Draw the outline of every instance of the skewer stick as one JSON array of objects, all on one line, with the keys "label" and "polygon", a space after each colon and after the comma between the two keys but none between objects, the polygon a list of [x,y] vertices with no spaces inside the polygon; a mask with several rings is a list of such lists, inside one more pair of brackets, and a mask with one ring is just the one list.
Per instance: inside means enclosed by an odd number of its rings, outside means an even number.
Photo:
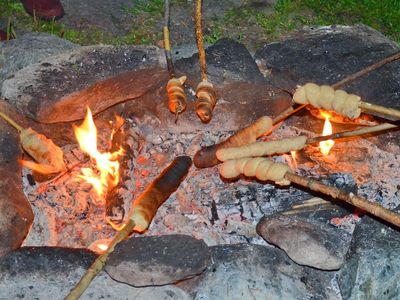
[{"label": "skewer stick", "polygon": [[399,59],[400,57],[400,51],[399,51],[395,53],[375,63],[374,63],[367,67],[357,72],[346,77],[340,81],[332,85],[332,88],[337,89],[355,80],[364,75],[381,67],[386,64]]},{"label": "skewer stick", "polygon": [[84,275],[77,284],[70,292],[64,300],[74,300],[79,299],[84,292],[92,281],[100,272],[104,267],[109,254],[113,252],[115,247],[118,243],[122,241],[131,234],[135,226],[135,222],[130,218],[124,228],[120,231],[118,233],[112,240],[108,247],[107,252],[97,257],[96,259],[89,268]]},{"label": "skewer stick", "polygon": [[335,187],[327,185],[321,182],[304,176],[300,176],[291,172],[289,167],[286,164],[274,162],[268,158],[256,157],[257,158],[244,157],[246,158],[234,159],[226,161],[221,165],[220,171],[220,175],[227,179],[231,179],[236,178],[242,174],[249,177],[255,177],[262,181],[273,181],[279,185],[290,185],[292,182],[312,190],[318,192],[328,195],[336,199],[339,199],[376,216],[400,228],[400,215],[386,208],[375,202],[370,202],[351,193],[347,193],[344,191]]},{"label": "skewer stick", "polygon": [[168,102],[168,107],[171,113],[175,114],[175,123],[177,123],[180,112],[181,114],[186,108],[186,104],[187,98],[184,89],[184,83],[186,79],[186,76],[182,76],[181,78],[175,78],[175,72],[172,58],[170,42],[169,26],[170,18],[170,0],[164,0],[164,24],[163,28],[164,48],[165,57],[166,57],[168,71],[170,79],[167,84]]},{"label": "skewer stick", "polygon": [[360,105],[359,106],[363,111],[367,111],[374,112],[388,116],[390,116],[400,119],[400,110],[383,106],[361,101]]},{"label": "skewer stick", "polygon": [[290,172],[285,172],[284,178],[288,180],[293,183],[306,187],[314,191],[323,193],[337,199],[341,200],[365,211],[400,228],[400,215],[390,210],[385,208],[379,204],[375,202],[371,202],[367,200],[357,196],[352,193],[347,193],[342,190],[335,187],[326,185],[319,181],[315,180],[305,177],[294,174]]},{"label": "skewer stick", "polygon": [[234,159],[238,159],[246,157],[257,157],[285,153],[300,150],[306,147],[306,145],[312,144],[327,140],[344,138],[358,136],[391,129],[399,127],[389,123],[384,123],[379,125],[371,127],[331,134],[331,135],[308,138],[305,136],[299,136],[277,140],[262,142],[253,142],[253,143],[240,146],[232,146],[219,149],[216,152],[216,157],[221,161],[225,161]]},{"label": "skewer stick", "polygon": [[146,189],[134,202],[129,218],[126,224],[112,240],[108,248],[107,252],[97,257],[97,258],[89,268],[74,288],[70,292],[65,299],[70,300],[78,299],[85,291],[91,282],[104,267],[109,254],[113,252],[116,245],[122,241],[131,234],[133,230],[140,232],[146,231],[157,210],[164,202],[179,186],[181,182],[188,172],[192,162],[189,156],[180,156],[175,159]]},{"label": "skewer stick", "polygon": [[382,131],[390,129],[396,128],[399,126],[392,124],[388,123],[384,123],[375,126],[367,127],[359,129],[348,131],[331,134],[332,135],[321,136],[310,138],[307,139],[306,144],[308,144],[319,143],[317,142],[333,139],[340,139],[342,138],[358,136]]},{"label": "skewer stick", "polygon": [[204,46],[202,31],[202,26],[201,22],[202,18],[202,0],[196,0],[195,21],[195,30],[196,40],[198,48],[199,62],[201,74],[201,77],[203,81],[208,81],[208,77],[206,65],[206,62]]},{"label": "skewer stick", "polygon": [[170,2],[169,0],[165,0],[164,3],[164,23],[163,30],[164,46],[164,50],[167,63],[168,72],[171,79],[175,77],[175,73],[173,63],[171,52],[170,41],[169,27],[170,17]]},{"label": "skewer stick", "polygon": [[291,106],[282,112],[277,116],[273,119],[273,125],[275,125],[283,121],[289,117],[302,109],[308,105],[306,104],[304,104],[294,108]]},{"label": "skewer stick", "polygon": [[2,112],[0,110],[0,117],[4,119],[6,121],[17,130],[21,133],[21,131],[24,129],[19,125],[12,119],[8,116]]}]

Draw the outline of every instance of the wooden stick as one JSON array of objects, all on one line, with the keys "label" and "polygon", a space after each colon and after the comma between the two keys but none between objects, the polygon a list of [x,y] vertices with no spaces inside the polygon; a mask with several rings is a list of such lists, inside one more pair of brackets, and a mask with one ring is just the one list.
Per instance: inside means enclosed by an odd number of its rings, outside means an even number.
[{"label": "wooden stick", "polygon": [[291,106],[282,112],[277,116],[273,119],[273,125],[275,125],[283,121],[289,117],[302,109],[308,105],[306,103],[295,108],[292,107],[294,106]]},{"label": "wooden stick", "polygon": [[389,123],[384,123],[379,125],[355,130],[342,132],[329,135],[310,138],[306,138],[306,136],[299,136],[277,140],[262,142],[254,142],[250,144],[246,144],[241,146],[233,146],[221,148],[216,151],[216,156],[220,161],[224,161],[248,157],[257,157],[277,154],[304,149],[307,144],[312,144],[327,140],[344,138],[363,135],[386,130],[399,127]]},{"label": "wooden stick", "polygon": [[127,223],[122,230],[117,233],[108,246],[107,252],[97,257],[96,259],[73,289],[72,289],[64,300],[75,300],[80,298],[80,297],[85,291],[91,282],[100,272],[104,267],[109,254],[113,252],[115,247],[118,243],[122,241],[131,234],[135,225],[134,221],[130,218]]},{"label": "wooden stick", "polygon": [[164,24],[163,29],[164,47],[164,51],[167,63],[167,66],[170,78],[175,78],[175,73],[174,68],[171,51],[170,42],[169,26],[170,20],[170,2],[169,0],[165,0],[164,3]]},{"label": "wooden stick", "polygon": [[20,132],[24,129],[19,125],[12,119],[2,112],[0,110],[0,117],[4,119],[6,121],[16,129],[17,129],[19,133]]},{"label": "wooden stick", "polygon": [[195,21],[195,33],[198,50],[199,59],[199,63],[201,72],[201,77],[203,81],[207,81],[208,80],[208,76],[206,66],[206,62],[204,46],[202,31],[202,0],[196,0]]},{"label": "wooden stick", "polygon": [[346,202],[371,214],[396,226],[400,228],[400,215],[390,210],[385,208],[377,203],[368,201],[351,193],[347,193],[335,187],[330,186],[326,185],[319,181],[297,175],[290,172],[288,172],[283,176],[288,180],[297,184],[308,188],[314,191],[323,193],[332,197]]},{"label": "wooden stick", "polygon": [[175,159],[146,189],[138,198],[134,203],[130,216],[127,223],[118,234],[114,237],[109,246],[107,252],[101,255],[96,259],[77,284],[70,292],[65,299],[70,300],[78,299],[84,292],[95,277],[104,267],[109,254],[114,251],[115,246],[127,237],[134,230],[141,232],[146,230],[160,205],[178,188],[181,182],[188,172],[192,162],[189,156],[180,156]]},{"label": "wooden stick", "polygon": [[346,77],[340,81],[332,85],[332,88],[337,89],[351,82],[368,73],[381,67],[386,64],[396,60],[400,58],[400,51],[399,51],[395,53],[375,63],[374,63],[367,67],[357,72]]},{"label": "wooden stick", "polygon": [[329,135],[310,138],[307,139],[306,144],[310,144],[319,143],[317,142],[333,139],[340,139],[342,138],[358,136],[367,134],[386,130],[396,128],[399,126],[392,124],[388,123],[384,123],[375,126],[358,129],[355,130],[336,133]]},{"label": "wooden stick", "polygon": [[394,117],[399,120],[400,120],[400,110],[394,109],[395,108],[391,108],[362,101],[361,102],[359,106],[363,111],[374,112],[388,116],[390,116]]}]

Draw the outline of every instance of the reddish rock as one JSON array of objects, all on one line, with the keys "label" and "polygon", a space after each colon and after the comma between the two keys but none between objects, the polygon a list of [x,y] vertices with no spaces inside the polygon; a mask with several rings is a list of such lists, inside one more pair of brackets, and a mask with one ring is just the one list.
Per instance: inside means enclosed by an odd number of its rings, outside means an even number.
[{"label": "reddish rock", "polygon": [[17,132],[2,120],[0,122],[0,213],[0,256],[4,255],[12,250],[16,249],[21,245],[27,234],[33,221],[33,213],[29,203],[22,191],[21,168],[17,160],[21,154],[21,150],[19,146],[19,140]]},{"label": "reddish rock", "polygon": [[62,5],[59,0],[21,0],[22,3],[27,13],[31,15],[42,19],[49,20],[53,19],[53,18],[57,19],[61,18],[64,14],[64,10]]}]

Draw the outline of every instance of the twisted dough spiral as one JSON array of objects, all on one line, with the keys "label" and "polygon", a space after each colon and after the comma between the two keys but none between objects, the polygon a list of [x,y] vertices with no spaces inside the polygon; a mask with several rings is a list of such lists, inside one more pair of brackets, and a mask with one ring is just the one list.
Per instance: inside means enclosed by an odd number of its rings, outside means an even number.
[{"label": "twisted dough spiral", "polygon": [[187,97],[184,91],[183,85],[186,80],[187,76],[183,76],[179,78],[173,78],[168,81],[167,85],[168,101],[168,105],[170,112],[175,113],[173,114],[180,113],[186,109]]},{"label": "twisted dough spiral", "polygon": [[228,179],[237,177],[241,174],[250,177],[255,177],[260,180],[265,181],[270,180],[274,182],[279,185],[289,185],[291,182],[284,178],[285,174],[291,170],[286,164],[280,163],[276,163],[266,158],[260,157],[252,158],[243,158],[225,161],[220,168],[220,172],[221,176]]},{"label": "twisted dough spiral", "polygon": [[349,94],[342,90],[335,90],[331,87],[326,85],[319,86],[313,83],[307,83],[296,90],[293,96],[293,100],[297,103],[302,104],[310,104],[315,107],[319,108],[323,108],[327,110],[333,110],[339,114],[346,116],[350,118],[357,118],[361,115],[361,110],[359,106],[361,102],[361,98],[358,96],[353,94]]},{"label": "twisted dough spiral", "polygon": [[196,91],[197,102],[196,105],[196,114],[198,115],[202,122],[209,122],[212,116],[212,112],[215,106],[217,99],[215,91],[213,85],[209,82],[204,80],[198,84]]}]

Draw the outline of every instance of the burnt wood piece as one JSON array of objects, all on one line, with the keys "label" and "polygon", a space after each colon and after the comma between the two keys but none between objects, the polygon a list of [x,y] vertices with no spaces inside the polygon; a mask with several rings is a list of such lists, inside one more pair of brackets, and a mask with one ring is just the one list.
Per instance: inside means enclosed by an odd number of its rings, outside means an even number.
[{"label": "burnt wood piece", "polygon": [[139,150],[141,137],[134,128],[125,122],[117,128],[114,131],[111,143],[110,152],[115,152],[122,148],[125,152],[120,156],[119,163],[120,163],[119,172],[120,179],[118,184],[110,188],[106,196],[106,218],[109,223],[118,226],[122,225],[125,215],[125,205],[133,196],[126,200],[125,198],[130,195],[126,183],[133,178],[133,160],[137,157]]}]

